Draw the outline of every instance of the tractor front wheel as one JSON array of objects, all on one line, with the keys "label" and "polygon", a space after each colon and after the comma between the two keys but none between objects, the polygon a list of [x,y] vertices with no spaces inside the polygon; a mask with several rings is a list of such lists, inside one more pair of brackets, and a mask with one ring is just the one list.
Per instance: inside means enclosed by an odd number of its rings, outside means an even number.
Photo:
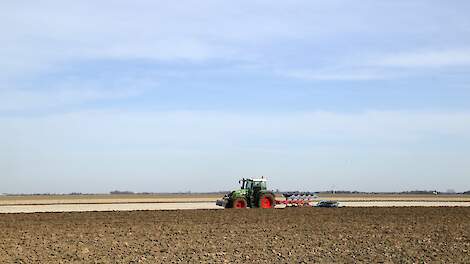
[{"label": "tractor front wheel", "polygon": [[259,207],[262,208],[266,209],[270,208],[274,208],[275,204],[275,200],[273,195],[269,194],[263,194],[265,195],[261,195],[259,201]]},{"label": "tractor front wheel", "polygon": [[247,203],[245,199],[243,198],[236,198],[233,202],[233,208],[238,209],[242,209],[247,207]]}]

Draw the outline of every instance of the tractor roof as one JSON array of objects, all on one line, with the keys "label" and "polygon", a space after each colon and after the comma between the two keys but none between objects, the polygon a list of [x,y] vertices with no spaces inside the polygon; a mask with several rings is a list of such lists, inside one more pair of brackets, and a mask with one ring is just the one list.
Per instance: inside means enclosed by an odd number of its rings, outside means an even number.
[{"label": "tractor roof", "polygon": [[265,182],[268,180],[264,178],[259,178],[261,179],[251,179],[252,181],[261,182]]}]

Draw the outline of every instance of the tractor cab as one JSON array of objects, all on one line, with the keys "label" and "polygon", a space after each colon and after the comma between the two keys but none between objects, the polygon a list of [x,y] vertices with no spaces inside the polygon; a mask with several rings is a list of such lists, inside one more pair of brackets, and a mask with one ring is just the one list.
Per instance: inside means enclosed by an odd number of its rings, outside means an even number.
[{"label": "tractor cab", "polygon": [[267,189],[266,182],[267,182],[266,179],[263,178],[259,179],[246,179],[244,178],[239,181],[241,184],[241,189],[248,190],[265,190]]},{"label": "tractor cab", "polygon": [[244,178],[240,180],[241,186],[241,190],[246,192],[246,196],[247,196],[249,201],[255,201],[259,196],[261,191],[266,191],[267,189],[266,183],[267,183],[266,179],[263,178],[259,179],[246,179]]}]

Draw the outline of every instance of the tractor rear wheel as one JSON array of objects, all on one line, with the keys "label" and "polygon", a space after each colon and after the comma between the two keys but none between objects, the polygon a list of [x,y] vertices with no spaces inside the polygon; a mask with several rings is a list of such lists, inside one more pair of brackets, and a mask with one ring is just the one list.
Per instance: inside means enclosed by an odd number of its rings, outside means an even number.
[{"label": "tractor rear wheel", "polygon": [[233,201],[232,208],[238,209],[242,209],[247,207],[247,203],[245,199],[243,198],[237,198]]},{"label": "tractor rear wheel", "polygon": [[273,195],[271,194],[264,194],[260,196],[259,203],[259,208],[263,208],[266,209],[270,208],[274,208],[275,204],[275,200]]}]

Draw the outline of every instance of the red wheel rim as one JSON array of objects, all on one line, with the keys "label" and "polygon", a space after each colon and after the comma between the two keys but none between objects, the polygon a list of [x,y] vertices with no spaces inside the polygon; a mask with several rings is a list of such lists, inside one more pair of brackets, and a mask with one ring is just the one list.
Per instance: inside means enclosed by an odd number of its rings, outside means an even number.
[{"label": "red wheel rim", "polygon": [[244,202],[240,200],[235,203],[235,208],[244,208]]},{"label": "red wheel rim", "polygon": [[272,204],[271,200],[269,198],[265,197],[263,197],[261,201],[261,207],[264,208],[271,208]]}]

